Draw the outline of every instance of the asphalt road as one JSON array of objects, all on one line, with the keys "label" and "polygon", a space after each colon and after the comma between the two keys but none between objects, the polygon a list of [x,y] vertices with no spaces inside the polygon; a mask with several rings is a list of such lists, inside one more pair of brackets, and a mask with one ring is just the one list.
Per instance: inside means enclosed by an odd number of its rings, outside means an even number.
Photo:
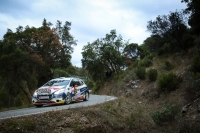
[{"label": "asphalt road", "polygon": [[66,109],[80,107],[85,107],[102,103],[113,100],[118,99],[115,97],[103,95],[94,95],[90,94],[89,101],[82,101],[75,103],[74,103],[67,105],[50,106],[45,106],[37,108],[38,107],[33,107],[20,109],[7,111],[1,112],[0,113],[0,119],[4,119],[8,118],[24,116],[29,115],[42,113],[50,111],[53,111]]}]

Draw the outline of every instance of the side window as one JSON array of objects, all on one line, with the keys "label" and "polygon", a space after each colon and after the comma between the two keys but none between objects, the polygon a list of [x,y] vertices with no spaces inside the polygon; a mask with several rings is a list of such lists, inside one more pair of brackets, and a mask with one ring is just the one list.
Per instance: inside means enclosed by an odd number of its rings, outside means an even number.
[{"label": "side window", "polygon": [[70,84],[71,88],[72,87],[77,84],[75,82],[73,78]]},{"label": "side window", "polygon": [[81,79],[80,82],[82,86],[84,83]]},{"label": "side window", "polygon": [[70,85],[71,86],[75,85],[80,86],[81,84],[78,79],[73,79]]}]

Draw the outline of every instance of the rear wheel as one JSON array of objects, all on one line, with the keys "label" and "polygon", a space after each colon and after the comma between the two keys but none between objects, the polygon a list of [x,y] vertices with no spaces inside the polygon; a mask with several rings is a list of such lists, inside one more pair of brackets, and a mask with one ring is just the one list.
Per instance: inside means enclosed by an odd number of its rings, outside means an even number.
[{"label": "rear wheel", "polygon": [[88,101],[89,99],[89,93],[87,92],[85,92],[84,97],[84,101]]},{"label": "rear wheel", "polygon": [[65,99],[65,104],[70,104],[72,100],[72,98],[70,94],[71,93],[67,93],[67,95]]}]

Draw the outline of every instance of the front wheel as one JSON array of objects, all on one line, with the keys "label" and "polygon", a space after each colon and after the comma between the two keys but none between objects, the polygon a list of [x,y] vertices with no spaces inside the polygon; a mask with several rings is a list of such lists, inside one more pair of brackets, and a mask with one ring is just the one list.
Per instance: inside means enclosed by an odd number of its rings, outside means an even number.
[{"label": "front wheel", "polygon": [[35,107],[42,107],[44,105],[35,105]]},{"label": "front wheel", "polygon": [[88,101],[89,99],[89,93],[87,92],[85,92],[84,97],[84,101]]},{"label": "front wheel", "polygon": [[72,100],[72,98],[70,94],[71,93],[67,93],[65,100],[65,104],[70,104]]}]

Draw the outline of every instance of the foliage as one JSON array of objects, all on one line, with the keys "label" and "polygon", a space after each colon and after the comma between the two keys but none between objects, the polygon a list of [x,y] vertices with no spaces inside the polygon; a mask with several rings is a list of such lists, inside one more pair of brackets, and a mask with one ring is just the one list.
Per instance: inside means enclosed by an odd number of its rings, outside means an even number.
[{"label": "foliage", "polygon": [[[181,42],[184,36],[188,31],[187,32],[187,27],[185,23],[187,22],[187,20],[183,13],[184,12],[178,11],[180,12],[176,11],[174,12],[170,12],[170,14],[168,15],[158,16],[155,21],[149,21],[147,27],[148,31],[149,31],[154,35],[158,36],[166,40],[165,41],[165,42],[170,44],[170,52],[172,51],[176,51],[184,48],[184,46],[182,46]],[[159,40],[161,40],[160,38]]]},{"label": "foliage", "polygon": [[189,99],[194,100],[194,98],[195,98],[199,97],[200,93],[200,51],[198,48],[195,52],[193,57],[192,58],[190,69],[190,70],[192,73],[193,80],[191,85],[190,88],[187,89],[187,93],[189,94],[187,94]]},{"label": "foliage", "polygon": [[168,93],[175,90],[177,87],[177,86],[179,83],[180,82],[178,76],[172,72],[168,72],[170,73],[163,74],[159,76],[157,80],[158,88],[159,89],[161,93]]},{"label": "foliage", "polygon": [[69,77],[69,74],[65,71],[61,69],[55,69],[54,72],[53,78],[64,77]]},{"label": "foliage", "polygon": [[165,43],[158,51],[158,56],[165,55],[167,55],[172,52],[171,48],[172,50],[171,45],[170,43]]},{"label": "foliage", "polygon": [[158,73],[156,69],[151,69],[147,71],[147,75],[150,81],[155,81],[157,79]]},{"label": "foliage", "polygon": [[191,27],[192,32],[193,34],[198,36],[199,34],[200,36],[200,24],[199,26],[200,18],[200,1],[198,0],[181,0],[181,2],[183,2],[187,3],[187,7],[184,12],[186,12],[184,13],[191,15],[189,16],[189,20],[188,22]]},{"label": "foliage", "polygon": [[200,50],[197,50],[192,59],[190,71],[191,70],[194,74],[199,73],[200,73]]},{"label": "foliage", "polygon": [[143,58],[143,59],[139,61],[138,66],[139,67],[150,67],[152,65],[152,61],[151,60],[147,58]]},{"label": "foliage", "polygon": [[21,25],[17,28],[15,33],[11,30],[9,28],[7,32],[4,36],[3,40],[0,41],[0,77],[2,81],[2,85],[8,90],[9,97],[13,98],[8,100],[10,104],[14,102],[15,97],[20,105],[20,100],[17,96],[19,92],[23,92],[29,101],[31,101],[31,93],[37,86],[41,86],[45,82],[53,77],[53,73],[54,69],[66,69],[71,63],[70,61],[73,50],[72,46],[76,44],[76,40],[74,40],[73,36],[69,33],[70,29],[71,23],[67,22],[62,26],[62,24],[59,20],[56,27],[52,27],[51,28],[52,24],[44,19],[41,27],[38,28],[26,26],[24,29]]},{"label": "foliage", "polygon": [[196,98],[200,96],[200,73],[197,73],[194,78],[194,80],[192,88],[191,88],[193,92],[193,98]]},{"label": "foliage", "polygon": [[158,52],[166,42],[164,39],[165,38],[160,37],[162,36],[156,35],[152,35],[145,40],[144,41],[145,46],[146,45],[148,50],[151,52]]},{"label": "foliage", "polygon": [[107,33],[105,38],[95,40],[93,43],[87,43],[89,44],[83,47],[82,57],[83,55],[82,64],[83,68],[87,70],[90,74],[94,80],[103,80],[105,77],[105,72],[108,71],[114,73],[118,73],[123,67],[124,69],[124,58],[122,55],[123,48],[125,44],[120,34],[118,37],[115,30],[111,30],[109,35]]},{"label": "foliage", "polygon": [[174,68],[174,67],[169,61],[165,61],[164,66],[165,71],[166,70],[170,70]]},{"label": "foliage", "polygon": [[2,109],[8,107],[8,99],[9,101],[8,96],[9,96],[7,90],[6,92],[5,88],[0,88],[0,109]]},{"label": "foliage", "polygon": [[158,111],[160,110],[156,111],[155,110],[152,114],[151,112],[151,116],[153,120],[157,125],[161,126],[165,123],[168,123],[173,121],[180,110],[178,106],[177,105],[173,105],[174,104],[170,105],[166,105],[168,106],[163,109],[164,110]]},{"label": "foliage", "polygon": [[134,43],[132,43],[128,45],[127,44],[123,51],[123,55],[124,55],[126,60],[126,64],[130,64],[129,61],[130,59],[130,62],[135,61],[138,57],[138,44]]},{"label": "foliage", "polygon": [[141,60],[142,59],[149,55],[150,53],[150,52],[147,45],[145,44],[141,44],[143,45],[139,45],[138,48],[138,56]]},{"label": "foliage", "polygon": [[123,77],[123,81],[126,82],[130,82],[128,81],[136,79],[136,75],[134,71],[129,71],[126,73],[125,74]]},{"label": "foliage", "polygon": [[182,49],[186,51],[193,46],[194,46],[194,39],[191,34],[187,33],[189,34],[184,34],[182,40],[181,39]]},{"label": "foliage", "polygon": [[135,71],[136,74],[139,79],[145,79],[146,74],[146,70],[145,67],[138,67]]}]

